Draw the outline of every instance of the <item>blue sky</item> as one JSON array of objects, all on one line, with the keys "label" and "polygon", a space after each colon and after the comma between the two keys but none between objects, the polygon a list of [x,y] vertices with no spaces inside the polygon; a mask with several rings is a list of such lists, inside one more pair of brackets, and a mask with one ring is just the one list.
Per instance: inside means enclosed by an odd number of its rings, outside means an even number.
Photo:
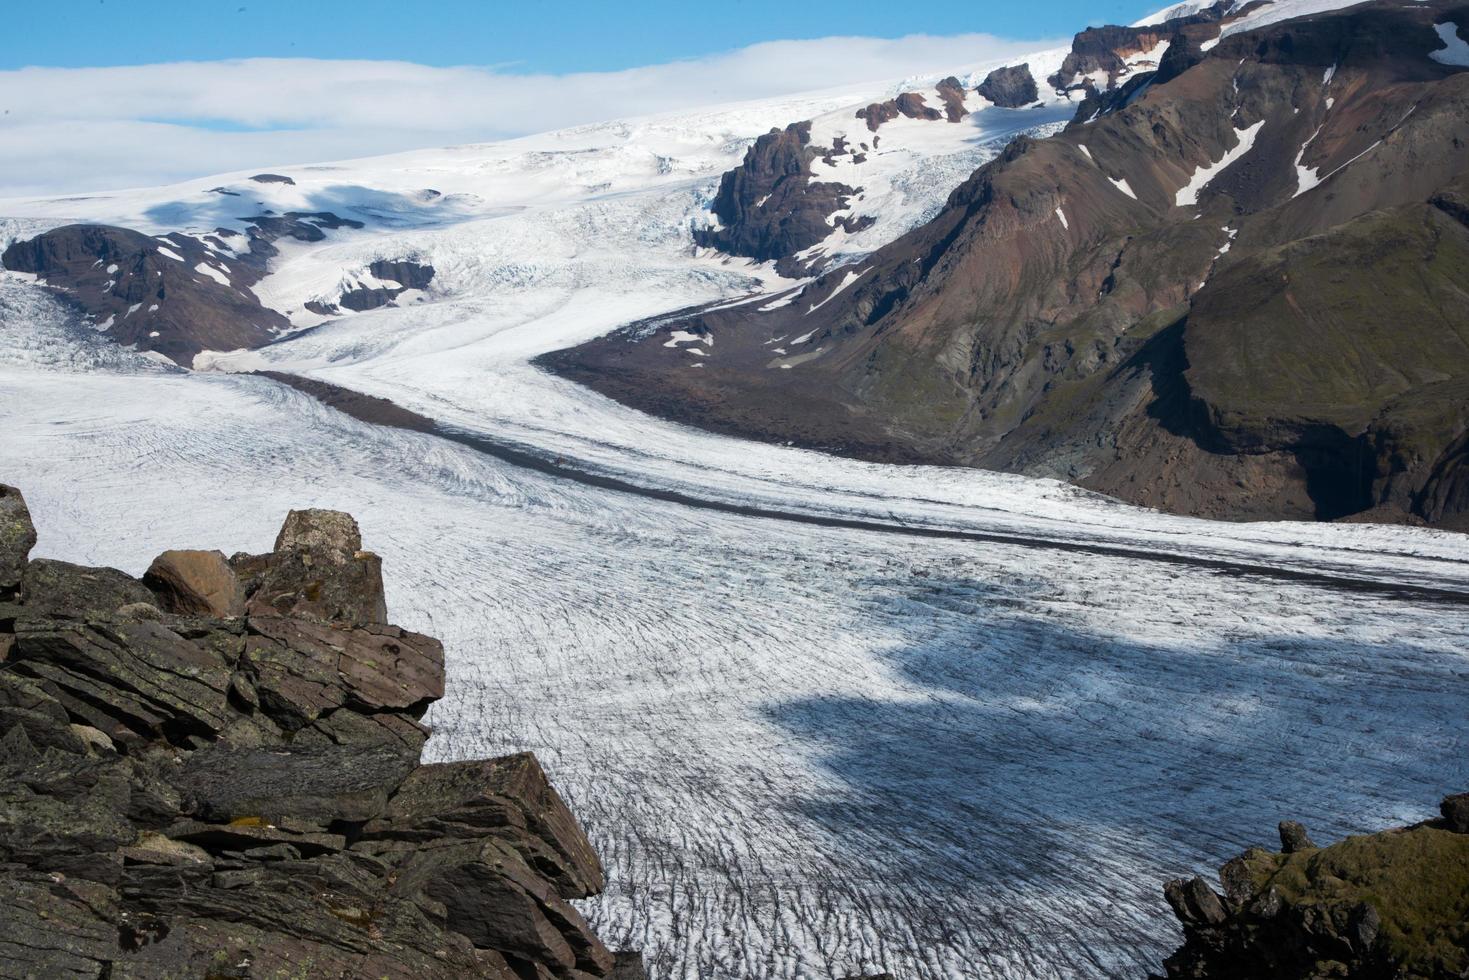
[{"label": "blue sky", "polygon": [[426,0],[418,3],[377,0],[53,0],[6,4],[4,37],[0,41],[0,70],[28,66],[89,67],[254,57],[402,60],[433,66],[492,65],[508,72],[557,73],[615,70],[713,54],[764,41],[850,35],[891,38],[914,34],[951,35],[975,32],[1026,40],[1066,36],[1089,24],[1131,22],[1163,4],[1125,0],[1048,0],[1044,2],[854,2],[850,0],[728,0],[713,2],[658,0],[622,3],[575,1],[510,3],[499,0]]}]

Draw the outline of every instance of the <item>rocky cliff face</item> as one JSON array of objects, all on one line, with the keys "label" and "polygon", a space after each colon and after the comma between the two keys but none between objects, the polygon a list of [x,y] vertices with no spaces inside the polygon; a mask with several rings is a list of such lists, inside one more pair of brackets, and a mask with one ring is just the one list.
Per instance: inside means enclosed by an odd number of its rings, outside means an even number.
[{"label": "rocky cliff face", "polygon": [[160,353],[187,367],[196,353],[205,348],[228,350],[261,346],[290,324],[283,315],[263,307],[250,289],[259,279],[263,261],[258,267],[227,251],[182,234],[159,240],[127,229],[96,225],[75,225],[58,228],[29,241],[14,244],[0,256],[4,269],[34,274],[79,305],[92,318],[95,327],[117,342]]},{"label": "rocky cliff face", "polygon": [[1038,97],[1038,88],[1027,63],[1016,66],[1005,66],[991,71],[977,88],[978,94],[998,106],[1005,108],[1018,108],[1035,102]]},{"label": "rocky cliff face", "polygon": [[[1168,19],[1161,23],[1138,27],[1110,26],[1090,27],[1074,36],[1072,46],[1058,71],[1046,80],[1058,90],[1081,89],[1099,92],[1116,87],[1120,80],[1143,69],[1158,68],[1158,54],[1180,37],[1191,37],[1197,42],[1218,36],[1220,22],[1238,17],[1261,4],[1257,2],[1238,3],[1234,0],[1221,0],[1194,13]],[[1089,114],[1078,116],[1083,119],[1090,118]]]},{"label": "rocky cliff face", "polygon": [[427,289],[437,272],[432,266],[410,259],[380,260],[369,263],[367,271],[368,282],[358,280],[345,284],[337,303],[331,304],[320,301],[307,302],[306,307],[312,311],[324,315],[338,315],[343,309],[355,312],[361,312],[394,304],[406,291]]},{"label": "rocky cliff face", "polygon": [[[332,231],[362,229],[364,223],[328,212],[291,212],[242,218],[246,233],[218,227],[213,233],[196,235],[179,232],[154,238],[129,229],[100,225],[68,225],[12,245],[0,254],[0,267],[32,275],[80,308],[95,328],[116,342],[162,355],[187,368],[201,350],[250,349],[269,343],[292,326],[286,315],[263,305],[252,289],[265,275],[283,240],[311,243],[323,242]],[[324,316],[370,309],[390,304],[406,290],[426,288],[436,270],[411,258],[372,261],[354,280],[342,282],[336,302],[307,304]],[[279,183],[290,178],[261,175]]]},{"label": "rocky cliff face", "polygon": [[[811,163],[825,155],[853,153],[847,146],[819,147],[810,144],[810,122],[801,122],[763,135],[750,147],[741,166],[724,174],[711,209],[721,224],[713,228],[694,230],[694,240],[699,245],[762,261],[778,261],[779,267],[794,275],[802,266],[795,258],[796,254],[822,241],[833,230],[827,218],[846,207],[854,189],[838,182],[812,181]],[[850,221],[841,225],[853,233],[862,225]]]},{"label": "rocky cliff face", "polygon": [[[719,429],[885,459],[967,464],[1061,478],[1132,501],[1179,512],[1239,519],[1362,517],[1467,526],[1465,386],[1469,381],[1469,209],[1463,206],[1469,174],[1469,70],[1431,55],[1445,48],[1440,30],[1469,31],[1469,6],[1458,0],[1403,5],[1382,0],[1219,37],[1221,24],[1198,15],[1171,27],[1155,69],[1121,58],[1133,75],[1050,140],[1020,139],[956,190],[936,219],[847,268],[831,269],[786,302],[704,311],[546,358],[544,363],[632,404]],[[694,372],[660,335],[665,329],[718,337]]]},{"label": "rocky cliff face", "polygon": [[234,555],[197,551],[165,551],[140,581],[116,570],[27,557],[36,536],[19,491],[0,485],[0,903],[0,977],[480,977],[504,980],[643,976],[639,956],[609,953],[569,902],[602,889],[603,869],[587,840],[532,755],[420,766],[424,712],[444,691],[443,651],[437,640],[387,624],[378,558],[363,549],[356,523],[345,513],[292,511],[270,555]]},{"label": "rocky cliff face", "polygon": [[1222,896],[1202,877],[1169,881],[1164,893],[1185,931],[1185,944],[1165,962],[1168,980],[1327,980],[1332,977],[1376,980],[1455,980],[1469,974],[1469,793],[1443,800],[1440,819],[1318,847],[1297,822],[1280,824],[1281,852],[1251,849],[1221,867]]}]

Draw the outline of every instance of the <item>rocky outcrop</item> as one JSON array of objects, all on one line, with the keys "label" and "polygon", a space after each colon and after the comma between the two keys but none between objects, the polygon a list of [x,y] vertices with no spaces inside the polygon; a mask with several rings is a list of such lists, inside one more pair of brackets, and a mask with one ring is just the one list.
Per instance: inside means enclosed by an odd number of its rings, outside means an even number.
[{"label": "rocky outcrop", "polygon": [[394,304],[399,297],[409,290],[422,290],[429,286],[437,272],[432,266],[409,259],[375,260],[368,266],[372,285],[363,284],[360,279],[342,291],[336,304],[319,300],[306,304],[309,309],[322,315],[337,315],[344,309],[354,312],[362,312]]},{"label": "rocky outcrop", "polygon": [[[254,348],[270,342],[291,325],[285,315],[262,305],[252,289],[267,272],[269,261],[280,253],[275,243],[283,238],[309,243],[323,241],[328,231],[363,228],[363,223],[327,212],[291,212],[241,218],[249,230],[244,234],[224,227],[202,236],[175,233],[154,238],[129,229],[100,225],[72,225],[54,229],[27,241],[14,243],[0,255],[0,267],[31,274],[79,307],[95,327],[115,342],[160,354],[187,368],[200,351]],[[423,279],[421,268],[400,270],[414,279]]]},{"label": "rocky outcrop", "polygon": [[0,486],[0,900],[0,977],[479,977],[503,980],[642,976],[639,956],[609,952],[569,901],[596,893],[605,883],[597,855],[532,755],[420,766],[424,710],[444,693],[443,651],[437,640],[387,624],[378,558],[364,550],[356,522],[337,511],[293,511],[270,554],[225,556],[209,551],[165,551],[140,582],[120,571],[27,557],[36,538],[20,492]]},{"label": "rocky outcrop", "polygon": [[[855,189],[839,183],[812,181],[811,162],[834,151],[810,145],[810,122],[801,122],[763,135],[749,148],[741,165],[723,175],[711,209],[720,224],[714,228],[696,228],[693,233],[696,244],[760,261],[776,260],[789,275],[799,270],[796,254],[824,240],[834,227],[826,222],[830,216],[847,207]],[[866,226],[859,221],[839,219],[837,223],[852,233]]]},{"label": "rocky outcrop", "polygon": [[1169,881],[1163,892],[1183,929],[1186,942],[1165,963],[1168,980],[1255,980],[1264,976],[1286,980],[1449,980],[1469,974],[1469,825],[1458,819],[1469,793],[1444,800],[1443,819],[1344,840],[1324,848],[1315,847],[1299,823],[1281,824],[1282,852],[1251,849],[1220,868],[1221,895],[1202,877]]},{"label": "rocky outcrop", "polygon": [[1028,63],[1015,66],[1006,66],[991,71],[977,88],[979,94],[997,106],[1004,108],[1019,108],[1035,103],[1040,95]]},{"label": "rocky outcrop", "polygon": [[958,123],[970,112],[966,106],[967,94],[963,85],[956,77],[950,76],[937,83],[934,89],[944,106],[944,118],[951,123]]},{"label": "rocky outcrop", "polygon": [[[1219,26],[1202,22],[1178,28],[1157,71],[1141,71],[1057,136],[1019,139],[954,191],[936,219],[845,268],[826,270],[790,301],[695,311],[541,359],[545,365],[636,406],[716,429],[884,460],[972,465],[1062,479],[1147,506],[1218,518],[1408,521],[1469,529],[1469,202],[1469,72],[1426,57],[1440,44],[1433,24],[1469,22],[1463,0],[1402,4],[1379,0],[1230,35],[1206,48],[1197,39]],[[716,336],[694,372],[665,332]]]},{"label": "rocky outcrop", "polygon": [[1147,56],[1180,37],[1185,38],[1181,46],[1216,37],[1222,22],[1239,16],[1258,5],[1254,2],[1238,3],[1234,0],[1220,0],[1198,11],[1156,24],[1128,27],[1112,25],[1088,28],[1074,36],[1072,45],[1059,70],[1046,80],[1058,91],[1080,88],[1102,91],[1116,86],[1120,79],[1137,71],[1158,69],[1158,61]]},{"label": "rocky outcrop", "polygon": [[894,98],[881,103],[873,103],[855,112],[856,118],[863,119],[869,131],[876,133],[884,123],[902,116],[910,119],[936,121],[945,118],[945,114],[934,108],[927,105],[922,94],[918,92],[904,92]]},{"label": "rocky outcrop", "polygon": [[36,533],[23,497],[17,489],[0,484],[0,590],[13,589],[19,584],[29,552],[36,542]]},{"label": "rocky outcrop", "polygon": [[31,240],[10,245],[0,257],[5,269],[33,274],[81,307],[100,331],[117,342],[164,355],[187,367],[199,350],[258,347],[290,325],[284,316],[261,305],[250,289],[260,275],[232,253],[215,249],[196,239],[181,234],[158,240],[127,229],[98,225],[71,225],[49,231]]},{"label": "rocky outcrop", "polygon": [[[359,230],[365,226],[363,222],[339,216],[331,212],[292,212],[281,214],[265,214],[243,219],[248,225],[247,250],[241,259],[255,269],[258,276],[263,276],[268,262],[279,254],[274,242],[285,239],[311,244],[325,240],[327,232],[344,229]],[[236,235],[227,229],[216,229],[216,235]]]},{"label": "rocky outcrop", "polygon": [[877,219],[872,215],[845,214],[861,196],[864,188],[814,179],[812,165],[818,160],[830,167],[841,161],[860,168],[882,142],[881,127],[901,117],[926,123],[959,123],[969,115],[968,88],[954,75],[940,80],[929,92],[911,91],[854,110],[853,117],[864,124],[865,132],[833,136],[830,147],[811,143],[812,121],[802,121],[759,137],[738,166],[724,174],[710,209],[717,222],[713,227],[695,227],[691,234],[697,245],[760,261],[775,261],[777,271],[788,277],[802,277],[821,270],[829,260],[816,247],[839,229],[851,234],[870,228]]}]

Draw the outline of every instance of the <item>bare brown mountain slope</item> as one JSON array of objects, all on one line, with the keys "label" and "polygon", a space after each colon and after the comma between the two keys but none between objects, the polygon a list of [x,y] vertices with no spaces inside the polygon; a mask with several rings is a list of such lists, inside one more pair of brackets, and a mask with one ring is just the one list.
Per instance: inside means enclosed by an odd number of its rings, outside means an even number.
[{"label": "bare brown mountain slope", "polygon": [[[1198,27],[1175,33],[1156,75],[1083,109],[1076,122],[1050,140],[1020,139],[956,190],[936,219],[850,266],[834,269],[802,288],[794,302],[687,311],[544,359],[546,365],[633,405],[714,428],[879,458],[961,464],[1056,476],[1127,499],[1176,511],[1232,518],[1338,518],[1351,515],[1459,526],[1469,518],[1465,465],[1469,357],[1469,72],[1428,57],[1444,47],[1434,25],[1450,23],[1469,36],[1469,3],[1450,0],[1405,5],[1381,0],[1209,41]],[[693,370],[683,345],[664,345],[673,329],[718,338]]]}]

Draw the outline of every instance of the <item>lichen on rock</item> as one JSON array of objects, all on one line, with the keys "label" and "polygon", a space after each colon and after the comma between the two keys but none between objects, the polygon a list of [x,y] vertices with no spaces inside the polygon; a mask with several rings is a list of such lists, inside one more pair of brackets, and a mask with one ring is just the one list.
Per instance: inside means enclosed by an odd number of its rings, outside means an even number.
[{"label": "lichen on rock", "polygon": [[443,650],[438,641],[387,624],[378,557],[363,551],[356,521],[332,511],[292,511],[272,554],[225,559],[217,552],[164,552],[141,581],[121,572],[28,557],[36,536],[19,491],[0,489],[0,741],[0,977],[195,977],[582,978],[644,976],[639,954],[610,952],[568,901],[601,891],[604,870],[585,835],[532,755],[421,766],[425,710],[445,692]]},{"label": "lichen on rock", "polygon": [[1220,869],[1222,897],[1201,877],[1168,882],[1164,894],[1183,927],[1186,943],[1164,962],[1169,980],[1256,980],[1263,977],[1297,980],[1360,978],[1364,980],[1448,980],[1469,975],[1469,826],[1455,820],[1463,794],[1444,800],[1443,818],[1374,834],[1350,837],[1326,847],[1314,847],[1301,824],[1281,824],[1282,853],[1252,848]]}]

